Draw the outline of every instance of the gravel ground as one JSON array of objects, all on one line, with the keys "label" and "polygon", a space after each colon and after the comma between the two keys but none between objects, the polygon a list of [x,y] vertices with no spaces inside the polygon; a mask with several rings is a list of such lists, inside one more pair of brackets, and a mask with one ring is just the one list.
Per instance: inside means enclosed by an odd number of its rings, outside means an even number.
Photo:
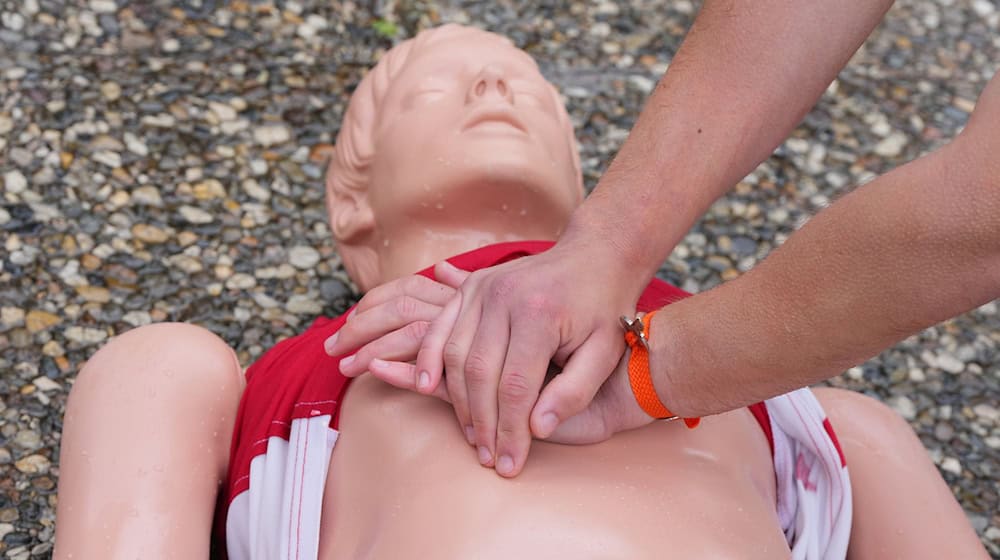
[{"label": "gravel ground", "polygon": [[[436,22],[460,21],[503,33],[528,50],[564,94],[579,134],[587,185],[592,187],[622,141],[693,18],[698,5],[682,1],[473,3],[289,1],[150,0],[130,5],[123,0],[0,0],[0,289],[0,555],[21,559],[51,555],[61,422],[67,395],[79,366],[109,337],[143,324],[167,320],[200,323],[226,339],[247,365],[276,341],[299,331],[317,314],[339,314],[357,297],[336,257],[325,222],[319,164],[309,159],[311,146],[333,141],[349,94],[363,73],[392,43]],[[785,145],[711,210],[664,265],[661,275],[691,291],[704,290],[749,269],[811,215],[857,184],[939,146],[960,130],[1000,59],[1000,8],[995,0],[908,0],[900,2]],[[1000,315],[996,301],[915,336],[831,382],[879,397],[911,422],[993,556],[1000,557],[1000,410]]]}]

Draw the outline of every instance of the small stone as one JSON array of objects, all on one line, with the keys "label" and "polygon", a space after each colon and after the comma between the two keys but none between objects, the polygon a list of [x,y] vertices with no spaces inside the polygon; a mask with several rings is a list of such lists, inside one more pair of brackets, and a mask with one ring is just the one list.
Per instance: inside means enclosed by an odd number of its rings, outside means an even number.
[{"label": "small stone", "polygon": [[266,147],[272,146],[286,142],[291,139],[291,133],[287,126],[283,125],[263,125],[255,128],[253,132],[253,138],[257,144]]},{"label": "small stone", "polygon": [[308,246],[295,246],[289,252],[289,263],[298,268],[304,270],[309,270],[316,266],[319,262],[321,257],[317,250]]},{"label": "small stone", "polygon": [[318,314],[322,312],[322,305],[312,297],[307,295],[297,294],[288,299],[286,306],[287,311],[296,314]]},{"label": "small stone", "polygon": [[176,235],[179,244],[183,247],[187,247],[199,240],[198,235],[193,232],[189,231],[183,231]]},{"label": "small stone", "polygon": [[941,422],[935,426],[934,435],[939,441],[946,442],[950,441],[954,436],[954,429],[949,423]]},{"label": "small stone", "polygon": [[1000,528],[994,526],[990,526],[985,530],[984,535],[985,538],[991,541],[1000,542]]},{"label": "small stone", "polygon": [[652,92],[656,85],[655,81],[645,76],[639,75],[631,75],[626,83],[642,94],[647,95]]},{"label": "small stone", "polygon": [[992,14],[996,11],[996,8],[990,0],[973,0],[972,7],[976,14],[981,17],[986,17]]},{"label": "small stone", "polygon": [[107,337],[107,333],[104,329],[91,328],[76,326],[71,326],[66,329],[64,333],[65,338],[84,346],[96,344],[104,341]]},{"label": "small stone", "polygon": [[853,380],[863,380],[864,376],[863,369],[859,367],[853,367],[848,369],[846,373],[849,378]]},{"label": "small stone", "polygon": [[925,372],[921,369],[917,368],[911,368],[908,373],[909,380],[916,383],[921,383],[926,380],[926,376]]},{"label": "small stone", "polygon": [[175,126],[176,120],[172,115],[165,113],[157,115],[146,115],[141,120],[141,124],[157,128],[171,128]]},{"label": "small stone", "polygon": [[51,464],[50,460],[44,456],[39,454],[31,454],[17,461],[15,465],[18,471],[27,474],[47,474],[50,468]]},{"label": "small stone", "polygon": [[147,224],[135,224],[131,230],[133,236],[144,243],[151,244],[157,244],[166,242],[169,238],[169,235],[165,231],[158,227]]},{"label": "small stone", "polygon": [[59,390],[63,387],[58,383],[49,378],[44,376],[41,376],[35,379],[31,382],[41,391],[50,391]]},{"label": "small stone", "polygon": [[262,159],[254,159],[250,161],[250,170],[254,176],[261,176],[267,173],[269,167],[267,161]]},{"label": "small stone", "polygon": [[223,122],[236,120],[238,114],[236,110],[231,106],[229,104],[211,101],[213,102],[209,102],[209,109],[219,120]]},{"label": "small stone", "polygon": [[60,317],[47,311],[37,310],[32,310],[26,315],[25,324],[29,332],[33,334],[40,332],[58,324],[63,320]]},{"label": "small stone", "polygon": [[3,327],[8,328],[19,326],[25,321],[25,313],[22,309],[14,307],[2,307],[0,310],[0,323]]},{"label": "small stone", "polygon": [[189,274],[194,274],[203,270],[203,266],[200,260],[189,255],[183,254],[179,254],[170,257],[168,260],[171,265]]},{"label": "small stone", "polygon": [[961,373],[965,368],[965,364],[954,355],[946,353],[939,353],[936,359],[937,367],[949,373],[956,374]]},{"label": "small stone", "polygon": [[908,421],[911,421],[915,419],[917,414],[916,406],[911,399],[905,396],[892,397],[888,402],[889,406],[898,412],[902,417]]},{"label": "small stone", "polygon": [[18,520],[20,516],[17,508],[8,508],[0,509],[0,522],[5,523],[10,523]]},{"label": "small stone", "polygon": [[131,152],[142,157],[148,156],[149,152],[147,145],[137,136],[130,132],[125,132],[123,136],[125,147]]},{"label": "small stone", "polygon": [[106,303],[110,301],[110,293],[107,288],[87,285],[75,287],[77,292],[85,301],[95,303]]},{"label": "small stone", "polygon": [[117,168],[122,166],[121,156],[118,153],[109,151],[102,150],[94,153],[90,158],[97,162],[101,163],[111,168]]},{"label": "small stone", "polygon": [[18,170],[14,169],[3,174],[4,182],[4,187],[7,193],[18,194],[26,190],[27,186],[27,181],[23,174]]},{"label": "small stone", "polygon": [[258,182],[251,178],[249,178],[243,181],[242,187],[245,193],[252,198],[261,202],[269,200],[270,196],[270,191],[260,186]]},{"label": "small stone", "polygon": [[253,299],[257,305],[264,309],[270,309],[279,306],[279,302],[265,293],[256,292],[251,295]]},{"label": "small stone", "polygon": [[183,206],[179,208],[179,212],[184,219],[190,223],[195,224],[204,224],[211,223],[214,219],[213,215],[199,208],[190,206]]},{"label": "small stone", "polygon": [[12,12],[4,12],[0,15],[0,19],[4,26],[13,31],[19,31],[24,28],[25,21],[24,17],[20,13]]},{"label": "small stone", "polygon": [[43,345],[42,350],[43,355],[51,357],[60,357],[64,355],[65,351],[61,344],[54,340],[50,340]]},{"label": "small stone", "polygon": [[33,430],[19,430],[15,436],[13,442],[16,445],[24,449],[33,450],[40,448],[42,444],[40,434]]},{"label": "small stone", "polygon": [[131,311],[122,316],[122,321],[136,327],[147,325],[152,323],[152,319],[149,313],[144,311]]},{"label": "small stone", "polygon": [[7,523],[0,523],[0,539],[2,539],[14,531],[14,525]]},{"label": "small stone", "polygon": [[960,476],[962,472],[962,466],[960,462],[957,458],[951,457],[946,457],[942,459],[940,466],[943,471],[951,473],[957,476]]},{"label": "small stone", "polygon": [[895,157],[901,154],[903,149],[907,145],[908,140],[907,136],[899,132],[894,132],[882,140],[876,145],[874,150],[876,154],[882,157]]},{"label": "small stone", "polygon": [[148,185],[136,188],[132,193],[131,199],[134,204],[158,207],[163,207],[163,202],[159,190],[155,187]]},{"label": "small stone", "polygon": [[221,182],[216,179],[212,178],[196,183],[193,188],[193,193],[196,199],[201,200],[209,200],[215,198],[222,198],[226,196],[225,190]]},{"label": "small stone", "polygon": [[1000,411],[996,408],[988,404],[983,404],[975,405],[973,408],[973,412],[979,417],[989,422],[996,423],[1000,418]]},{"label": "small stone", "polygon": [[168,53],[174,53],[180,50],[180,42],[175,38],[170,37],[164,40],[161,44],[161,48],[163,52]]},{"label": "small stone", "polygon": [[117,6],[114,0],[90,0],[89,5],[91,10],[98,13],[113,13],[117,12]]},{"label": "small stone", "polygon": [[111,101],[118,100],[121,94],[121,86],[117,83],[112,81],[108,81],[101,84],[100,89],[102,94],[106,100]]},{"label": "small stone", "polygon": [[252,288],[256,285],[256,280],[252,275],[244,273],[236,273],[227,279],[225,286],[228,289],[242,289],[244,290]]}]

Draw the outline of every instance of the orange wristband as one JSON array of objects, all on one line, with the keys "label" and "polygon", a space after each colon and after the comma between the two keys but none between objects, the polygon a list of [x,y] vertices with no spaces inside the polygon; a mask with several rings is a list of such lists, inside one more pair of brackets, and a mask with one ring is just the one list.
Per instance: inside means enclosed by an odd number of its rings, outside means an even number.
[{"label": "orange wristband", "polygon": [[[629,320],[626,316],[621,317],[622,324],[625,329],[625,339],[631,350],[628,366],[630,385],[637,402],[644,412],[653,418],[673,420],[678,418],[663,404],[656,393],[649,368],[649,353],[648,342],[650,335],[650,322],[656,310],[645,315],[640,319]],[[700,418],[684,418],[685,425],[689,428],[696,428],[700,422]]]}]

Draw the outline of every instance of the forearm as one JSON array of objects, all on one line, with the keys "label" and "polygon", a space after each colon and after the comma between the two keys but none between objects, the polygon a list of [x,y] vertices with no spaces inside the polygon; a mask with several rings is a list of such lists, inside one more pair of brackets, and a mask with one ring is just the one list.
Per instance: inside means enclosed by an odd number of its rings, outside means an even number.
[{"label": "forearm", "polygon": [[1000,175],[987,150],[966,150],[958,142],[890,173],[838,201],[807,224],[754,270],[730,283],[670,306],[654,320],[653,381],[667,406],[681,415],[701,415],[735,408],[828,378],[870,357],[906,336],[1000,296]]},{"label": "forearm", "polygon": [[625,144],[591,196],[576,213],[563,239],[580,239],[586,245],[611,243],[622,265],[636,271],[642,285],[711,203],[765,159],[807,112],[881,18],[892,1],[707,0],[670,67],[651,96]]}]

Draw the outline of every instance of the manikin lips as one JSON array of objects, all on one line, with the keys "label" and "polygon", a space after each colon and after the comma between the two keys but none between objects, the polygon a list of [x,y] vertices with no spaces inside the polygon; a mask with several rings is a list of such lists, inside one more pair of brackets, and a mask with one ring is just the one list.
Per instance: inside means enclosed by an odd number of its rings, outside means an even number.
[{"label": "manikin lips", "polygon": [[513,115],[511,111],[503,109],[486,109],[475,113],[462,128],[463,132],[483,124],[490,123],[494,123],[514,128],[522,132],[526,132],[524,125]]}]

